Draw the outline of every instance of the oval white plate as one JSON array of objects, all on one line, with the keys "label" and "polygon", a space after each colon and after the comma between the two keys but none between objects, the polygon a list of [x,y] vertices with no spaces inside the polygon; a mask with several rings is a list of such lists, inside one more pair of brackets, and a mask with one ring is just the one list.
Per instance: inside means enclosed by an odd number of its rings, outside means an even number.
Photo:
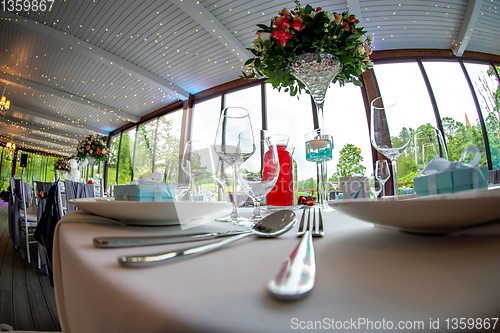
[{"label": "oval white plate", "polygon": [[196,201],[192,202],[188,201],[176,202],[148,202],[126,201],[115,201],[114,198],[86,198],[70,200],[69,202],[80,209],[92,214],[101,216],[117,220],[122,223],[133,225],[167,225],[178,224],[184,221],[190,222],[205,218],[215,219],[229,213],[226,210],[231,208],[232,204],[228,202],[210,202]]},{"label": "oval white plate", "polygon": [[423,233],[449,233],[480,224],[500,220],[500,188],[488,190],[476,190],[443,195],[436,195],[418,198],[411,198],[398,201],[388,200],[381,200],[377,201],[365,199],[331,201],[328,205],[341,212],[367,222],[380,226],[393,228],[404,231]]}]

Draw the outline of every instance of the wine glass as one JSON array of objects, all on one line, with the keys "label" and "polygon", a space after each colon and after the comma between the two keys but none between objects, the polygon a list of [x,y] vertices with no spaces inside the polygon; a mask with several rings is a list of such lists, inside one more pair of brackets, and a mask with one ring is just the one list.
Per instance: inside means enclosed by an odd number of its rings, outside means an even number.
[{"label": "wine glass", "polygon": [[423,169],[428,165],[433,158],[439,157],[448,160],[448,156],[447,151],[441,131],[433,127],[429,127],[419,131],[414,135],[415,149],[415,158],[416,168],[419,175],[422,174]]},{"label": "wine glass", "polygon": [[376,161],[375,172],[375,178],[379,180],[382,184],[382,188],[383,192],[382,197],[386,196],[385,195],[385,184],[390,177],[390,172],[388,162],[387,160],[378,160]]},{"label": "wine glass", "polygon": [[242,154],[238,154],[237,149],[239,134],[244,131],[251,131],[252,128],[248,110],[240,107],[229,107],[222,110],[219,120],[215,141],[215,151],[227,164],[233,167],[233,210],[230,216],[226,219],[221,219],[221,221],[230,221],[237,225],[245,225],[248,220],[238,215],[236,201],[237,188],[236,173],[237,165],[243,161],[244,157]]},{"label": "wine glass", "polygon": [[[195,182],[197,178],[203,174],[212,163],[211,153],[207,145],[200,141],[187,141],[185,147],[182,159],[181,166],[184,172],[189,176],[190,182],[191,196],[191,200],[195,199],[194,197],[197,193],[195,186]],[[213,166],[208,170],[214,170]]]},{"label": "wine glass", "polygon": [[240,185],[246,194],[251,197],[254,205],[254,210],[250,221],[252,226],[257,222],[263,219],[260,208],[260,202],[264,196],[268,194],[275,185],[278,179],[280,167],[276,143],[274,141],[272,136],[265,130],[257,130],[252,133],[252,131],[245,131],[239,134],[238,152],[244,156],[243,162],[237,165],[237,178]]},{"label": "wine glass", "polygon": [[375,98],[371,104],[371,121],[370,128],[371,142],[374,148],[382,154],[391,160],[392,164],[393,181],[394,185],[394,196],[395,200],[399,200],[399,193],[397,177],[397,159],[406,148],[410,141],[410,133],[402,113],[395,97],[389,96]]},{"label": "wine glass", "polygon": [[375,198],[376,201],[378,197],[382,191],[383,187],[383,183],[375,177],[370,177],[370,191]]}]

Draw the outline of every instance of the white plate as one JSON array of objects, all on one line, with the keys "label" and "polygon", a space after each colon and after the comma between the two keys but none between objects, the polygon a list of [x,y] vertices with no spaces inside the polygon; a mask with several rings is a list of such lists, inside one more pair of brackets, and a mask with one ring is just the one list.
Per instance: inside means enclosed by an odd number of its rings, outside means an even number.
[{"label": "white plate", "polygon": [[213,219],[221,217],[228,213],[226,210],[231,208],[233,204],[226,202],[210,202],[196,201],[192,202],[188,201],[176,202],[148,202],[126,201],[115,201],[114,198],[85,198],[70,200],[69,202],[80,209],[89,213],[117,220],[122,223],[133,225],[171,225],[185,222],[192,222],[202,219]]},{"label": "white plate", "polygon": [[364,199],[331,201],[328,205],[341,212],[359,219],[379,226],[393,228],[404,231],[423,233],[448,233],[487,222],[500,221],[500,188],[487,190],[476,190],[444,195],[435,195],[418,198],[411,198],[398,201],[388,200],[379,201]]}]

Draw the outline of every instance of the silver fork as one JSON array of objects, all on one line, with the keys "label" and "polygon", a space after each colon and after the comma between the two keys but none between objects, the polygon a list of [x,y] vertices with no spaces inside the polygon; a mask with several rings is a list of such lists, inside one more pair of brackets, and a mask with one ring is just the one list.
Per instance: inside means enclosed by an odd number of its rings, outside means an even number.
[{"label": "silver fork", "polygon": [[312,236],[315,237],[322,237],[324,236],[323,221],[321,209],[318,208],[318,223],[316,223],[316,215],[314,211],[313,216],[313,223]]},{"label": "silver fork", "polygon": [[306,212],[306,208],[309,213],[309,217],[310,215],[310,208],[306,207],[303,208],[303,213],[300,221],[299,228],[297,233],[297,237],[299,237],[303,236],[305,232],[304,225]]}]

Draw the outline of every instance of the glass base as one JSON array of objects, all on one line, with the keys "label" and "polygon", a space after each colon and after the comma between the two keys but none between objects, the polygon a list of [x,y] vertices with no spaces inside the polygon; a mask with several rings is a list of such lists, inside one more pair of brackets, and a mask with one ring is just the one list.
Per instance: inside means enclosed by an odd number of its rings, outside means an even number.
[{"label": "glass base", "polygon": [[257,221],[253,221],[247,218],[237,215],[235,216],[231,215],[226,217],[216,219],[216,221],[223,222],[230,222],[234,224],[239,226],[252,227],[255,223]]}]

